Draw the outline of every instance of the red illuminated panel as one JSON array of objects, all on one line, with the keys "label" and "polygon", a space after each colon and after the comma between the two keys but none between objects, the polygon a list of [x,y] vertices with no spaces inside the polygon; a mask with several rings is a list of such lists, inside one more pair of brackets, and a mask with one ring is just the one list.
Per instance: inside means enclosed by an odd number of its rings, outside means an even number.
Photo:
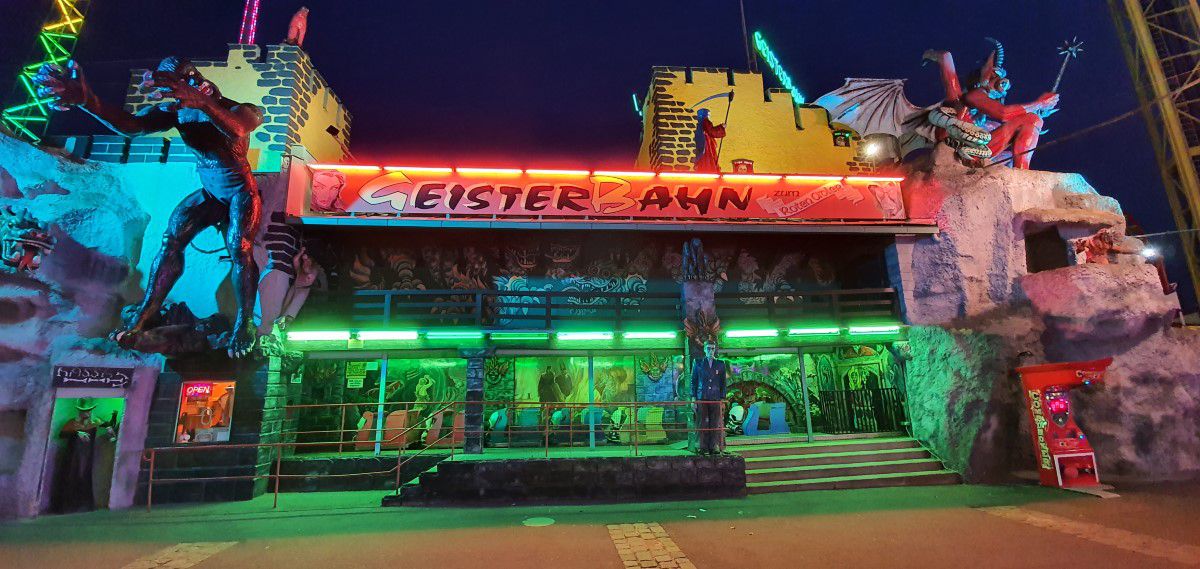
[{"label": "red illuminated panel", "polygon": [[877,221],[906,220],[898,177],[737,174],[674,172],[591,171],[587,170],[417,166],[381,166],[313,164],[307,186],[291,190],[305,192],[303,216],[339,216],[363,214],[415,218],[479,217],[527,219],[535,216],[564,220],[648,219],[767,220],[814,221],[824,220]]}]

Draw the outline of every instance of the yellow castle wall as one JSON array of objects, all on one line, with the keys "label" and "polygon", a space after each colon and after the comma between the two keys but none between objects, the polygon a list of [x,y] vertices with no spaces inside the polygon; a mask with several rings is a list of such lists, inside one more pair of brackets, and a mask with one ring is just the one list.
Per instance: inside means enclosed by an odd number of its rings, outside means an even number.
[{"label": "yellow castle wall", "polygon": [[[731,107],[727,98],[713,99],[700,106],[710,109],[710,119],[715,125],[726,124],[726,134],[717,159],[722,172],[731,172],[733,159],[752,159],[756,173],[860,174],[873,171],[875,166],[860,155],[861,141],[859,135],[843,125],[830,124],[828,111],[813,105],[794,106],[790,92],[780,89],[765,90],[762,74],[711,68],[656,67],[653,71],[650,95],[644,110],[643,137],[637,160],[638,168],[658,170],[691,170],[695,157],[693,135],[697,125],[696,111],[690,108],[711,95],[735,91]],[[850,131],[850,146],[835,146],[834,130]]]},{"label": "yellow castle wall", "polygon": [[[308,55],[298,47],[287,45],[268,45],[264,56],[261,47],[254,45],[231,44],[227,59],[223,61],[193,61],[202,74],[219,87],[224,96],[234,100],[258,105],[264,112],[264,124],[251,136],[250,161],[257,171],[279,171],[284,155],[300,146],[306,158],[321,162],[336,162],[347,158],[351,116],[325,80],[314,68]],[[136,90],[145,69],[134,70],[125,103],[126,109],[135,112],[154,103]],[[172,130],[163,135],[176,138],[177,133]]]}]

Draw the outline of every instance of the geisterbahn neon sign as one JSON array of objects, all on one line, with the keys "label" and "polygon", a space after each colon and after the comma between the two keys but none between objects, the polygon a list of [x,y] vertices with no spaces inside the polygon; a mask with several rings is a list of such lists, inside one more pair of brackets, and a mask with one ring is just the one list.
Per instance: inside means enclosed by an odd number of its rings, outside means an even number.
[{"label": "geisterbahn neon sign", "polygon": [[766,41],[760,31],[754,31],[754,40],[757,51],[763,59],[768,65],[779,81],[781,85],[791,93],[796,104],[800,104],[805,102],[805,98],[795,86],[793,81],[789,74],[784,70],[779,60]]},{"label": "geisterbahn neon sign", "polygon": [[902,177],[615,171],[309,164],[309,177],[290,191],[304,195],[303,206],[289,210],[297,216],[373,216],[455,218],[534,219],[547,216],[560,220],[607,221],[696,218],[712,221],[774,220],[779,221],[852,220],[902,220],[906,218],[900,188]]}]

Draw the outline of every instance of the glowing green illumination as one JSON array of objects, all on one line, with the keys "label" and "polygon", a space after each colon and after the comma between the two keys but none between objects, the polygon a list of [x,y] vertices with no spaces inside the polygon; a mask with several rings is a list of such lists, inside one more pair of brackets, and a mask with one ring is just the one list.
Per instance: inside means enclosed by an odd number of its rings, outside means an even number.
[{"label": "glowing green illumination", "polygon": [[7,127],[23,138],[35,142],[40,140],[49,120],[51,110],[49,106],[52,97],[38,97],[32,80],[43,64],[54,64],[65,65],[70,58],[78,39],[89,0],[56,0],[52,3],[54,11],[37,36],[39,54],[37,60],[22,67],[18,79],[18,84],[24,87],[24,93],[19,95],[19,102],[0,111],[0,124]]},{"label": "glowing green illumination", "polygon": [[640,105],[636,92],[631,94],[633,100],[633,104],[635,111],[639,116],[643,116],[643,112]]},{"label": "glowing green illumination", "polygon": [[840,334],[840,328],[834,327],[816,327],[812,328],[792,328],[788,330],[788,336],[811,336],[834,335]]},{"label": "glowing green illumination", "polygon": [[771,329],[745,329],[743,330],[730,330],[725,332],[725,336],[728,338],[748,338],[771,337],[777,337],[779,334],[779,330]]},{"label": "glowing green illumination", "polygon": [[567,341],[582,341],[589,340],[593,341],[612,340],[614,336],[613,332],[605,331],[597,331],[593,332],[560,332],[556,335],[558,340]]},{"label": "glowing green illumination", "polygon": [[361,331],[357,333],[358,339],[364,341],[407,340],[416,340],[418,337],[418,332],[410,330],[388,330],[384,331]]},{"label": "glowing green illumination", "polygon": [[795,86],[791,77],[783,68],[778,58],[773,52],[760,31],[754,31],[754,41],[757,51],[771,69],[779,81],[781,85],[791,93],[795,104],[801,104],[805,102],[805,98]]},{"label": "glowing green illumination", "polygon": [[350,331],[290,331],[285,334],[288,341],[349,341],[351,337]]},{"label": "glowing green illumination", "polygon": [[430,340],[451,339],[482,339],[485,334],[481,331],[468,331],[462,330],[456,331],[445,330],[441,331],[430,331],[425,333],[425,337]]},{"label": "glowing green illumination", "polygon": [[492,340],[501,341],[520,341],[549,340],[549,333],[531,332],[491,332],[489,335]]},{"label": "glowing green illumination", "polygon": [[849,329],[849,333],[853,335],[891,334],[899,333],[900,329],[900,325],[885,325],[883,326],[851,326]]},{"label": "glowing green illumination", "polygon": [[629,331],[621,333],[624,339],[673,339],[677,338],[678,332],[676,331]]}]

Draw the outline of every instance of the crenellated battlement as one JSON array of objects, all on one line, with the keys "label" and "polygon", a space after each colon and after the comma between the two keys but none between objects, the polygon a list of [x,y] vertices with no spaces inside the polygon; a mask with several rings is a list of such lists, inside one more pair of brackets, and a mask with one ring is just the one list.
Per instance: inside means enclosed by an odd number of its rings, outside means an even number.
[{"label": "crenellated battlement", "polygon": [[[339,161],[349,156],[350,114],[324,78],[315,68],[310,57],[301,48],[290,45],[270,45],[263,47],[247,44],[230,44],[226,61],[192,61],[195,66],[229,98],[257,105],[264,111],[264,124],[252,136],[250,155],[251,162],[258,171],[277,171],[282,158],[292,147],[300,147],[316,161]],[[125,101],[125,109],[134,113],[155,103],[137,89],[146,69],[133,69]],[[167,136],[177,136],[173,130]]]},{"label": "crenellated battlement", "polygon": [[[708,108],[714,125],[726,124],[727,136],[721,144],[718,161],[722,171],[734,171],[733,160],[751,160],[756,173],[809,172],[828,174],[861,174],[875,171],[877,164],[863,155],[861,136],[848,127],[831,122],[827,110],[814,105],[795,104],[791,93],[785,89],[765,87],[763,74],[722,68],[655,67],[652,71],[650,90],[643,104],[643,138],[637,161],[638,167],[664,171],[693,169],[696,153],[694,134],[697,127],[696,104]],[[733,90],[732,105],[727,98],[704,99]]]}]

